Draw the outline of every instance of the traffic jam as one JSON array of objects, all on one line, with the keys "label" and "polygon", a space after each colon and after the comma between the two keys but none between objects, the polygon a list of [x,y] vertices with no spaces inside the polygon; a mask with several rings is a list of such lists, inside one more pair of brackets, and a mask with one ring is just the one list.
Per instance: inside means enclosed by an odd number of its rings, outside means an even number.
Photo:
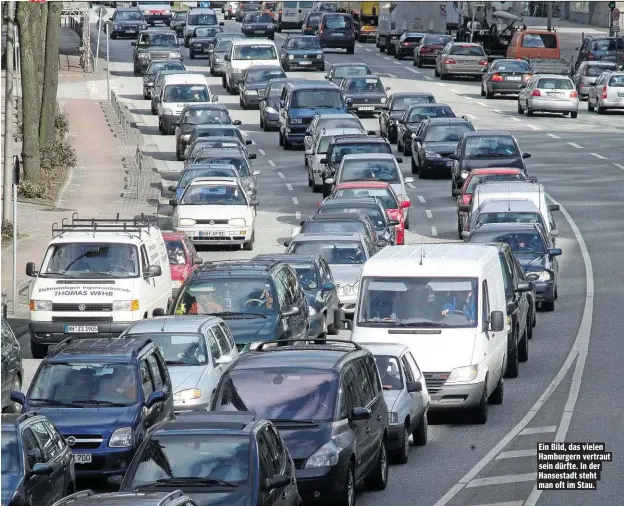
[{"label": "traffic jam", "polygon": [[[182,170],[164,187],[171,212],[168,228],[155,216],[103,218],[75,215],[54,226],[49,246],[40,259],[28,259],[25,272],[32,280],[29,329],[31,354],[40,363],[28,387],[22,385],[20,346],[5,321],[2,326],[2,506],[172,505],[354,505],[372,492],[386,490],[391,475],[428,442],[429,420],[452,417],[454,423],[486,426],[491,406],[504,404],[506,391],[522,373],[543,314],[557,311],[564,250],[559,235],[560,207],[529,168],[535,158],[510,131],[477,128],[474,119],[443,102],[432,83],[475,79],[486,102],[512,97],[519,120],[547,113],[578,120],[581,108],[601,116],[624,107],[624,45],[621,37],[587,38],[573,63],[562,63],[558,34],[544,29],[520,28],[507,40],[506,53],[492,57],[482,44],[445,31],[382,34],[380,2],[363,2],[357,13],[342,6],[350,2],[212,2],[212,7],[192,7],[148,20],[143,8],[118,6],[111,21],[111,38],[127,38],[133,50],[132,77],[142,87],[143,105]],[[258,146],[222,98],[231,95],[275,146],[274,160],[318,197],[311,215],[299,217],[281,252],[265,252],[262,175]],[[361,53],[360,47],[384,50],[393,62],[411,58],[414,69],[433,68],[430,92],[399,90],[357,57],[331,64],[327,52]],[[452,240],[418,235],[411,188],[435,179],[453,206]],[[296,170],[278,162],[280,156],[298,159]],[[227,261],[213,254],[219,248],[229,251]],[[206,71],[191,69],[199,61]]]}]

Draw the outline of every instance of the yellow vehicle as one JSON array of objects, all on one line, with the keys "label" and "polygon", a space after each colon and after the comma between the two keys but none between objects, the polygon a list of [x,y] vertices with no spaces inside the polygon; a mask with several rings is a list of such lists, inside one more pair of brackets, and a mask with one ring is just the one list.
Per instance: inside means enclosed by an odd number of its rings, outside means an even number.
[{"label": "yellow vehicle", "polygon": [[360,2],[360,7],[358,15],[359,21],[358,42],[367,42],[376,41],[377,37],[378,16],[379,2],[368,1],[364,2]]}]

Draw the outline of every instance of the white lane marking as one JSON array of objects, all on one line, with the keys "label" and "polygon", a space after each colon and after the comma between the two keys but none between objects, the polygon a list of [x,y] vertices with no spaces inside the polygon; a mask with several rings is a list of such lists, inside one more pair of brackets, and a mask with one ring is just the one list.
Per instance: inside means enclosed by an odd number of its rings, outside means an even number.
[{"label": "white lane marking", "polygon": [[401,65],[401,63],[399,62],[394,62],[395,65]]},{"label": "white lane marking", "polygon": [[495,109],[494,108],[493,112],[499,114],[503,113],[502,112],[501,110]]},{"label": "white lane marking", "polygon": [[436,82],[437,85],[441,87],[445,87],[448,85],[444,84],[446,83]]},{"label": "white lane marking", "polygon": [[407,183],[407,185],[405,185],[412,189],[415,189],[416,188],[413,183]]},{"label": "white lane marking", "polygon": [[467,96],[463,95],[462,94],[462,98],[463,98],[467,100],[474,100],[474,98],[472,97]]},{"label": "white lane marking", "polygon": [[298,210],[295,214],[296,221],[297,220],[301,220],[301,212],[299,211]]},{"label": "white lane marking", "polygon": [[535,131],[537,131],[541,130],[540,128],[534,125],[528,124],[526,126],[531,129]]},{"label": "white lane marking", "polygon": [[614,165],[622,170],[624,170],[624,165],[616,163],[614,163]]},{"label": "white lane marking", "polygon": [[478,120],[479,118],[477,116],[470,114],[469,115],[468,113],[464,115],[469,118],[474,120]]},{"label": "white lane marking", "polygon": [[486,108],[487,108],[489,107],[490,106],[482,102],[478,101],[476,103],[480,106]]},{"label": "white lane marking", "polygon": [[561,137],[551,133],[547,133],[548,136],[554,139],[560,139]]},{"label": "white lane marking", "polygon": [[580,145],[573,142],[567,142],[567,144],[573,147],[578,149],[582,149],[583,147]]},{"label": "white lane marking", "polygon": [[416,196],[421,203],[426,203],[426,201],[424,197],[420,195]]},{"label": "white lane marking", "polygon": [[262,149],[258,149],[259,153],[264,156],[266,156],[266,152]]},{"label": "white lane marking", "polygon": [[371,52],[371,49],[367,48],[365,48],[365,51],[370,52]]},{"label": "white lane marking", "polygon": [[458,94],[461,93],[457,90],[453,88],[450,88],[450,91],[454,93]]},{"label": "white lane marking", "polygon": [[433,237],[437,237],[438,233],[437,232],[437,228],[435,226],[431,226],[431,233]]},{"label": "white lane marking", "polygon": [[[567,374],[573,363],[578,357],[568,398],[559,428],[555,438],[557,442],[565,440],[571,418],[581,385],[581,380],[590,341],[593,316],[594,294],[594,279],[592,262],[585,242],[576,224],[566,209],[548,194],[549,200],[560,207],[560,211],[570,226],[579,245],[585,268],[586,286],[585,301],[583,315],[575,341],[564,363],[553,380],[544,392],[519,423],[503,438],[454,486],[433,506],[445,506],[519,434],[524,430],[545,404]],[[535,485],[524,506],[535,506],[542,494]]]},{"label": "white lane marking", "polygon": [[412,68],[406,67],[406,70],[412,71],[411,72],[416,74],[420,74],[421,72],[417,70]]},{"label": "white lane marking", "polygon": [[432,219],[433,218],[431,210],[427,210],[429,209],[425,210],[425,213],[428,219]]},{"label": "white lane marking", "polygon": [[295,205],[299,205],[299,201],[297,197],[292,197],[293,204]]},{"label": "white lane marking", "polygon": [[293,191],[293,187],[292,184],[287,183],[286,186],[289,191]]},{"label": "white lane marking", "polygon": [[605,160],[608,158],[604,156],[597,153],[591,152],[590,154],[595,157],[599,159]]},{"label": "white lane marking", "polygon": [[521,120],[519,118],[515,117],[511,116],[513,117],[510,117],[511,120],[516,122],[520,122]]},{"label": "white lane marking", "polygon": [[524,457],[534,457],[537,453],[537,449],[532,449],[528,450],[518,450],[502,452],[495,459],[519,458]]},{"label": "white lane marking", "polygon": [[426,80],[430,80],[430,81],[434,79],[430,76],[424,76]]},{"label": "white lane marking", "polygon": [[520,500],[521,501],[511,501],[499,503],[493,503],[477,505],[472,505],[475,506],[522,506],[524,505],[524,501]]},{"label": "white lane marking", "polygon": [[278,175],[281,179],[285,179],[285,175],[282,172],[278,171],[277,173]]},{"label": "white lane marking", "polygon": [[387,73],[387,76],[390,78],[395,78],[397,77],[393,74],[389,73]]},{"label": "white lane marking", "polygon": [[276,166],[274,162],[272,160],[268,160],[269,165],[272,165],[270,166],[274,167]]},{"label": "white lane marking", "polygon": [[472,488],[481,486],[498,485],[530,481],[535,481],[537,477],[537,473],[525,473],[525,474],[498,476],[489,477],[477,479],[472,481],[466,485],[466,488]]},{"label": "white lane marking", "polygon": [[384,59],[389,60],[391,60],[391,58],[387,56],[385,56]]},{"label": "white lane marking", "polygon": [[519,435],[529,435],[540,434],[553,433],[557,431],[557,426],[547,426],[543,427],[530,427],[526,428],[519,433]]}]

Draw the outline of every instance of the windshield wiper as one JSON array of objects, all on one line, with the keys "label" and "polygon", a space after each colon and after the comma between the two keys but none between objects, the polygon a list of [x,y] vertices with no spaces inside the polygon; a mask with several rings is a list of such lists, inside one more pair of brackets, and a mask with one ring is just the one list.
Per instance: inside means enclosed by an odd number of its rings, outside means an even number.
[{"label": "windshield wiper", "polygon": [[366,320],[361,323],[369,325],[389,326],[402,327],[415,327],[413,328],[422,327],[453,327],[446,323],[442,322],[438,322],[427,320],[410,321],[408,320],[404,321],[382,320]]},{"label": "windshield wiper", "polygon": [[153,483],[142,485],[137,488],[147,488],[165,486],[178,485],[182,486],[187,485],[194,485],[210,487],[220,487],[237,488],[238,484],[224,480],[213,478],[187,477],[176,477],[172,478],[159,479]]},{"label": "windshield wiper", "polygon": [[96,405],[116,407],[121,407],[126,406],[129,404],[103,400],[85,400],[83,401],[73,401],[72,405],[73,404],[76,405],[86,405],[91,404]]},{"label": "windshield wiper", "polygon": [[289,424],[310,425],[318,425],[318,422],[317,422],[313,420],[309,420],[285,419],[270,419],[271,422],[277,425],[282,424],[288,423]]},{"label": "windshield wiper", "polygon": [[528,254],[534,254],[541,255],[529,261],[529,265],[536,261],[541,259],[545,254],[545,253],[533,250],[523,250],[515,253],[519,255]]},{"label": "windshield wiper", "polygon": [[223,311],[222,312],[218,312],[214,313],[220,316],[241,316],[258,317],[267,318],[267,316],[260,313],[248,312]]},{"label": "windshield wiper", "polygon": [[45,276],[51,275],[55,276],[59,276],[67,278],[75,277],[70,275],[64,272],[44,272],[46,273],[41,273]]},{"label": "windshield wiper", "polygon": [[105,272],[97,271],[95,272],[89,272],[85,274],[82,274],[82,276],[93,276],[112,277],[116,277],[115,275],[109,272]]},{"label": "windshield wiper", "polygon": [[75,401],[71,403],[59,401],[54,399],[40,398],[32,398],[28,400],[30,401],[28,402],[40,402],[49,404],[55,406],[72,407],[83,407],[78,404],[75,404]]}]

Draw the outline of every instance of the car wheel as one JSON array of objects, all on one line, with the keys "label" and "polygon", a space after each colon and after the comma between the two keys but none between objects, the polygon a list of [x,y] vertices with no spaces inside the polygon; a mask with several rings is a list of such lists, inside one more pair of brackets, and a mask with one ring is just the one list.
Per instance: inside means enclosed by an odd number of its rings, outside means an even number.
[{"label": "car wheel", "polygon": [[283,136],[283,149],[286,150],[290,150],[292,149],[292,145],[290,141],[289,142],[286,136]]},{"label": "car wheel", "polygon": [[591,103],[591,100],[588,96],[588,102],[587,106],[588,112],[592,112],[594,111],[594,107]]},{"label": "car wheel", "polygon": [[190,58],[191,60],[195,59],[195,53],[192,51],[190,51]]},{"label": "car wheel", "polygon": [[279,146],[283,146],[284,144],[284,137],[280,128],[279,133],[278,140]]},{"label": "car wheel", "polygon": [[427,179],[429,174],[428,173],[428,169],[427,169],[424,167],[420,167],[418,172],[419,178],[420,179]]},{"label": "car wheel", "polygon": [[438,72],[437,65],[436,66],[434,70],[434,76],[436,77],[440,77],[440,73]]},{"label": "car wheel", "polygon": [[493,93],[486,89],[485,94],[485,98],[488,99],[492,99],[494,97],[494,93]]},{"label": "car wheel", "polygon": [[492,393],[489,400],[492,404],[499,405],[503,403],[504,397],[504,383],[503,374],[501,374],[497,385],[495,389]]},{"label": "car wheel", "polygon": [[413,65],[414,67],[418,67],[418,62],[416,57],[414,57],[413,60]]},{"label": "car wheel", "polygon": [[385,437],[384,437],[381,442],[375,466],[368,480],[372,489],[378,490],[386,490],[388,479],[388,467],[387,444]]},{"label": "car wheel", "polygon": [[409,144],[404,143],[403,148],[403,155],[406,156],[410,156],[411,154],[411,146],[407,145]]},{"label": "car wheel", "polygon": [[418,68],[423,68],[423,63],[420,59],[419,57],[417,65]]},{"label": "car wheel", "polygon": [[428,440],[428,422],[427,413],[423,413],[416,429],[413,431],[412,436],[414,445],[419,446],[425,446]]},{"label": "car wheel", "polygon": [[525,328],[522,339],[520,340],[519,347],[519,361],[524,362],[528,361],[529,357],[529,342],[527,329]]},{"label": "car wheel", "polygon": [[311,188],[315,187],[314,186],[314,180],[310,169],[308,166],[308,186]]},{"label": "car wheel", "polygon": [[114,40],[115,39],[117,38],[117,34],[113,32],[112,34],[111,32],[110,38]]},{"label": "car wheel", "polygon": [[253,251],[254,244],[255,238],[255,230],[252,234],[251,238],[249,242],[243,244],[243,250],[248,251]]},{"label": "car wheel", "polygon": [[405,221],[405,228],[406,230],[410,228],[409,211],[409,209],[407,209]]},{"label": "car wheel", "polygon": [[605,113],[605,109],[601,106],[599,102],[597,102],[596,105],[596,110],[597,114],[603,114]]},{"label": "car wheel", "polygon": [[355,46],[349,46],[347,49],[347,54],[354,54],[354,52]]},{"label": "car wheel", "polygon": [[33,357],[34,358],[38,359],[42,359],[46,357],[47,353],[48,346],[43,344],[36,343],[31,340],[31,353]]},{"label": "car wheel", "polygon": [[518,114],[524,115],[524,110],[521,105],[520,102],[521,101],[518,101],[517,106],[517,110]]},{"label": "car wheel", "polygon": [[482,97],[486,95],[485,87],[483,83],[482,84],[481,89],[481,93],[480,93]]},{"label": "car wheel", "polygon": [[350,462],[347,471],[345,479],[345,483],[340,496],[336,503],[336,506],[355,506],[355,497],[356,487],[354,470],[354,466],[353,462]]},{"label": "car wheel", "polygon": [[[5,413],[21,413],[22,406],[18,403],[11,401],[6,408]],[[22,387],[22,382],[21,378],[19,374],[15,374],[12,384],[11,391],[21,391]]]},{"label": "car wheel", "polygon": [[571,112],[570,116],[571,116],[572,119],[576,119],[578,116],[578,112]]},{"label": "car wheel", "polygon": [[528,106],[528,102],[527,104],[527,116],[530,117],[534,116],[534,113],[533,109]]},{"label": "car wheel", "polygon": [[518,377],[519,369],[519,346],[517,334],[518,330],[516,329],[513,336],[513,340],[510,351],[508,349],[508,356],[507,367],[505,373],[505,377],[510,378],[514,378]]},{"label": "car wheel", "polygon": [[448,78],[447,74],[444,74],[440,73],[440,79],[443,80],[448,80]]},{"label": "car wheel", "polygon": [[410,449],[409,440],[409,435],[408,424],[407,419],[399,442],[399,447],[396,449],[394,457],[396,462],[399,464],[406,464],[409,459],[409,447]]},{"label": "car wheel", "polygon": [[541,303],[541,309],[544,311],[550,312],[554,311],[555,307],[555,301],[553,300],[551,301],[546,301]]},{"label": "car wheel", "polygon": [[479,424],[486,424],[488,417],[489,405],[487,391],[487,376],[486,379],[480,403],[475,409],[474,407],[473,415],[474,423]]},{"label": "car wheel", "polygon": [[339,333],[338,329],[336,327],[335,323],[333,323],[327,326],[327,334],[330,335],[338,335]]}]

